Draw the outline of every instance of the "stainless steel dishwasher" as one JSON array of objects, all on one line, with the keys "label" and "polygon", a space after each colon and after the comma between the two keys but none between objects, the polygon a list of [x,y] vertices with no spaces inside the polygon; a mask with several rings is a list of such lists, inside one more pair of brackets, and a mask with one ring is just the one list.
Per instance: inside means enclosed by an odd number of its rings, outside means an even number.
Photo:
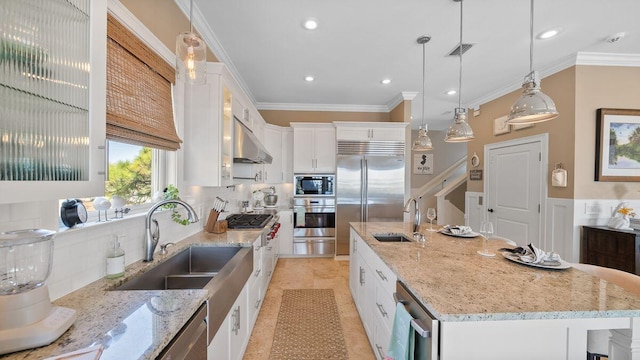
[{"label": "stainless steel dishwasher", "polygon": [[204,303],[186,324],[157,358],[160,360],[207,360],[207,307]]},{"label": "stainless steel dishwasher", "polygon": [[439,357],[439,321],[426,310],[401,281],[396,281],[396,292],[394,295],[396,302],[403,304],[409,313],[413,318],[411,325],[415,332],[415,350],[413,359],[420,360],[437,360]]}]

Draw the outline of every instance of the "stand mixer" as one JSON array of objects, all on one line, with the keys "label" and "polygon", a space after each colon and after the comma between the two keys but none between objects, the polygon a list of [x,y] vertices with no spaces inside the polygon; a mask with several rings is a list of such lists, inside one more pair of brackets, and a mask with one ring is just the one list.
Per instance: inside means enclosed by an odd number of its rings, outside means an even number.
[{"label": "stand mixer", "polygon": [[53,242],[54,232],[46,230],[32,229],[0,233],[0,355],[21,350],[47,345],[59,338],[72,325],[76,318],[76,311],[68,308],[53,306],[50,299],[47,285],[43,284],[50,274],[53,255]]}]

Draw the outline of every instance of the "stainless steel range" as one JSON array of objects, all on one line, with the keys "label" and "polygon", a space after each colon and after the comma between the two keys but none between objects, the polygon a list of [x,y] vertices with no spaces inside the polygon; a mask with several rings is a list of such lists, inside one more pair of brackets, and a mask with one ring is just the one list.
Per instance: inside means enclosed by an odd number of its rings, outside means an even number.
[{"label": "stainless steel range", "polygon": [[231,230],[262,230],[261,241],[262,246],[266,246],[270,240],[274,238],[280,226],[278,222],[279,216],[277,214],[242,213],[244,214],[231,214],[224,219],[228,222],[227,228]]},{"label": "stainless steel range", "polygon": [[263,228],[268,225],[270,221],[275,217],[270,214],[233,214],[226,217],[228,224],[228,229],[259,229]]}]

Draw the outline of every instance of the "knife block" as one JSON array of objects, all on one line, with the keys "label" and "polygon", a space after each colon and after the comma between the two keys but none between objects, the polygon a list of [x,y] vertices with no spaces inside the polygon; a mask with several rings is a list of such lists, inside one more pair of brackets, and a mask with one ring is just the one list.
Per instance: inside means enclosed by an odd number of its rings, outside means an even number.
[{"label": "knife block", "polygon": [[211,210],[206,224],[205,230],[208,232],[213,232],[216,223],[219,216],[219,212],[214,210]]}]

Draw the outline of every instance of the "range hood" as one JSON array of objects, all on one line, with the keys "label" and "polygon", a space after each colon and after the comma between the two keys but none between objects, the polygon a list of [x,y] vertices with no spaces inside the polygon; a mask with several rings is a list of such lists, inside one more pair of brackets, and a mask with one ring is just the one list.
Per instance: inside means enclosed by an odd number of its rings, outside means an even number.
[{"label": "range hood", "polygon": [[234,116],[234,163],[248,163],[271,164],[273,159],[264,146],[253,133],[249,128],[236,118]]}]

